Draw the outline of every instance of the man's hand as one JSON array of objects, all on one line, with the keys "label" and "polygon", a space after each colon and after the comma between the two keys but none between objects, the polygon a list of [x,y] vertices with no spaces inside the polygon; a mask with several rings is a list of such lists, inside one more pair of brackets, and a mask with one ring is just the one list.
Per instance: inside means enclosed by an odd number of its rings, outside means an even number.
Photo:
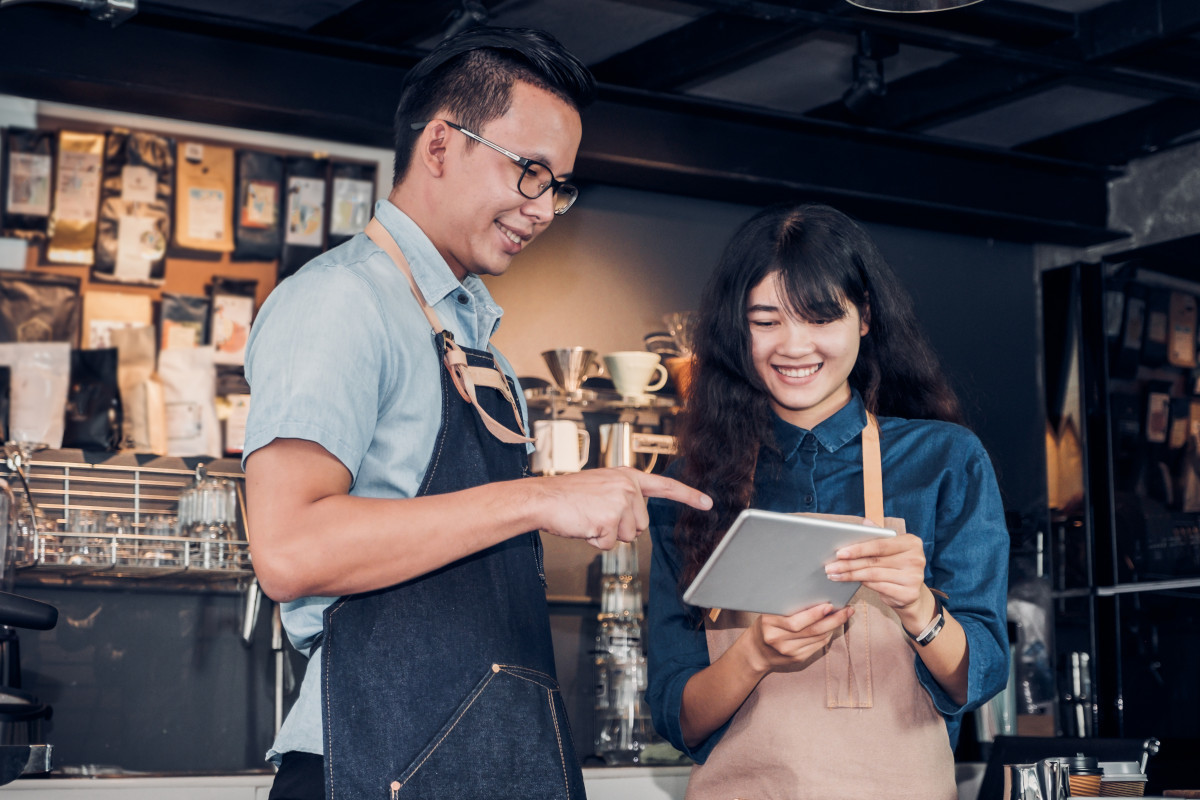
[{"label": "man's hand", "polygon": [[609,550],[619,542],[632,542],[647,529],[649,522],[645,498],[656,497],[684,503],[700,510],[709,510],[713,501],[706,495],[676,480],[659,475],[648,474],[629,467],[587,470],[559,476],[530,479],[539,482],[538,489],[547,505],[542,529],[551,534],[567,538],[584,539],[600,550]]}]

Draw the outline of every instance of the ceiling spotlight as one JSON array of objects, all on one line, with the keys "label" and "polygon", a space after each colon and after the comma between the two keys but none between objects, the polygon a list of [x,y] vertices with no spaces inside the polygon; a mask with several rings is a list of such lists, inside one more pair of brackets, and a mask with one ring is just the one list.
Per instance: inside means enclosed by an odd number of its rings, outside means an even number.
[{"label": "ceiling spotlight", "polygon": [[878,104],[878,100],[886,95],[887,88],[885,80],[883,60],[898,53],[898,42],[892,38],[875,35],[861,30],[858,39],[858,50],[852,61],[852,84],[843,95],[842,102],[851,113],[861,117],[869,117],[872,111]]},{"label": "ceiling spotlight", "polygon": [[869,10],[898,13],[916,13],[942,11],[967,6],[982,1],[980,0],[846,0],[854,5]]},{"label": "ceiling spotlight", "polygon": [[488,24],[489,11],[479,0],[461,0],[460,7],[448,16],[448,23],[443,32],[442,38],[447,39],[469,28]]}]

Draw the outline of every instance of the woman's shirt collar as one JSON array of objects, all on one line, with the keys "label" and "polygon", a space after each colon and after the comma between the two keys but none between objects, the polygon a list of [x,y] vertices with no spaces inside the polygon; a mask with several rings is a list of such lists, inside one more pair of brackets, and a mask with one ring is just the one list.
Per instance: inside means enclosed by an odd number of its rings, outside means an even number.
[{"label": "woman's shirt collar", "polygon": [[858,391],[852,388],[849,402],[831,416],[809,430],[792,425],[777,415],[773,415],[774,430],[776,445],[781,456],[786,461],[794,456],[807,434],[811,433],[820,445],[828,452],[834,452],[857,437],[867,423],[866,410]]}]

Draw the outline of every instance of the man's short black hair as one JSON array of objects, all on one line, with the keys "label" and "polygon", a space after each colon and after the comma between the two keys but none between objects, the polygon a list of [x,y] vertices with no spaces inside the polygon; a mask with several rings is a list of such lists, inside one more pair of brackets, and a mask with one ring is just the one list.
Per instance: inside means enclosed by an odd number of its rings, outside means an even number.
[{"label": "man's short black hair", "polygon": [[580,111],[595,98],[595,81],[588,68],[547,32],[533,29],[482,26],[468,29],[441,42],[406,75],[395,117],[395,140],[394,183],[398,183],[407,170],[415,143],[422,131],[411,129],[413,124],[427,121],[444,111],[453,116],[452,121],[470,130],[478,131],[488,122],[508,113],[514,82],[521,81],[550,92]]}]

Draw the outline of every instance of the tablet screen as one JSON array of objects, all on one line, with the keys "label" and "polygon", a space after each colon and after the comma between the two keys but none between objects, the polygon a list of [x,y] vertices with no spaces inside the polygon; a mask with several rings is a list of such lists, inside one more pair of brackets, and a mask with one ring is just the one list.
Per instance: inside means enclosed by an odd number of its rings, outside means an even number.
[{"label": "tablet screen", "polygon": [[824,566],[836,559],[836,553],[841,547],[875,538],[893,537],[896,533],[885,528],[812,516],[747,509],[740,514],[684,594],[684,602],[701,607],[786,615],[823,602],[843,607],[858,589],[859,582],[832,581],[825,575]]}]

